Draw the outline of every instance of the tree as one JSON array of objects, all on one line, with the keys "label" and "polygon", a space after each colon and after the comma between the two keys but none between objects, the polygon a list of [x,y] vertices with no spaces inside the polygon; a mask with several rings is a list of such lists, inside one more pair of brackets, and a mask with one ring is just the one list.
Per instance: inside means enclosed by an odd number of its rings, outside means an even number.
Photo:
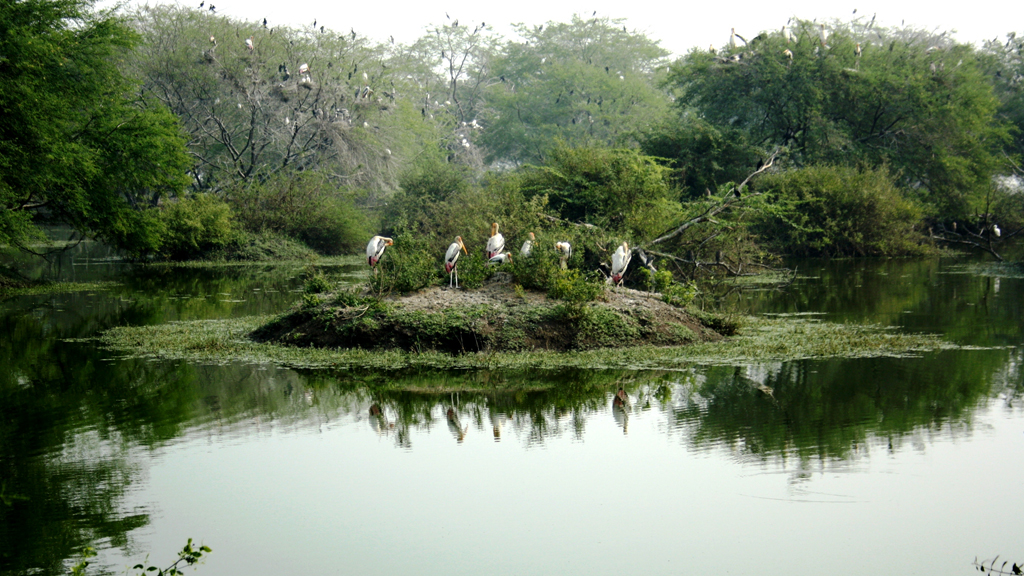
[{"label": "tree", "polygon": [[917,190],[939,216],[962,217],[978,207],[978,202],[1001,166],[1001,149],[1007,138],[1006,126],[995,118],[997,100],[979,65],[978,55],[971,46],[955,44],[944,35],[925,34],[909,30],[884,30],[859,21],[827,27],[799,20],[794,27],[795,41],[780,32],[764,32],[744,45],[717,51],[694,50],[672,67],[670,82],[679,92],[678,106],[693,109],[716,128],[742,130],[752,145],[765,149],[781,145],[788,151],[788,161],[800,167],[818,164],[891,166],[907,188]]},{"label": "tree", "polygon": [[40,223],[60,223],[137,253],[156,248],[160,240],[160,224],[150,209],[162,195],[179,191],[189,182],[185,170],[190,164],[177,120],[158,102],[138,95],[136,88],[119,70],[119,61],[140,39],[112,12],[92,12],[90,0],[25,0],[0,3],[0,243],[26,248],[35,239],[41,238]]},{"label": "tree", "polygon": [[522,25],[516,28],[523,41],[507,43],[491,65],[491,84],[487,96],[486,129],[481,139],[492,161],[520,164],[540,159],[557,137],[571,146],[594,145],[629,145],[635,133],[659,122],[669,108],[668,94],[656,88],[664,70],[666,51],[642,34],[628,31],[620,19],[597,18],[585,19],[575,14],[571,23],[549,23],[532,28]]}]

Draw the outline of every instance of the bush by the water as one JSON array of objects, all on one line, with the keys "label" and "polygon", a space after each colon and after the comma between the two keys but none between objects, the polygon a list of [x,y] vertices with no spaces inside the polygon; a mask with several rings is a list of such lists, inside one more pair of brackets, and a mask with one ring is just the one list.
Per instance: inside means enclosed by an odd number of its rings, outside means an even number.
[{"label": "bush by the water", "polygon": [[245,229],[257,233],[269,231],[300,240],[320,253],[332,255],[355,252],[363,248],[370,234],[366,215],[355,206],[352,193],[340,189],[323,175],[309,172],[278,175],[230,192],[228,197],[239,221]]},{"label": "bush by the water", "polygon": [[761,214],[754,228],[763,242],[778,252],[802,256],[889,256],[920,254],[923,250],[917,229],[922,217],[922,209],[902,193],[886,169],[815,166],[767,176],[757,184],[757,189],[769,192],[776,200],[775,210]]},{"label": "bush by the water", "polygon": [[160,252],[173,259],[185,259],[198,257],[206,252],[226,247],[235,237],[235,228],[230,207],[224,202],[209,194],[197,194],[190,197],[184,197],[168,203],[159,214],[164,229]]}]

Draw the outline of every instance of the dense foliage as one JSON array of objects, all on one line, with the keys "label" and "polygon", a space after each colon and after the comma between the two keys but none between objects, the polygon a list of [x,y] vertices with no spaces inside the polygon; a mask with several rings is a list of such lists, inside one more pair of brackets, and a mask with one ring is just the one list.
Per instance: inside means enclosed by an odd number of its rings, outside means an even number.
[{"label": "dense foliage", "polygon": [[748,45],[717,53],[694,51],[672,68],[671,81],[682,93],[681,103],[694,108],[714,126],[741,130],[750,142],[761,147],[785,146],[789,161],[798,166],[829,164],[892,166],[903,185],[915,189],[940,216],[962,217],[974,210],[1001,164],[1001,146],[1007,142],[1007,130],[995,117],[998,102],[984,77],[976,50],[939,37],[901,36],[894,31],[837,26],[827,30],[803,21],[794,26],[795,39],[790,40],[781,32],[761,34]]},{"label": "dense foliage", "polygon": [[[0,71],[0,243],[28,247],[41,223],[61,222],[122,247],[133,257],[253,257],[294,252],[296,241],[322,254],[360,253],[370,235],[411,236],[437,262],[457,235],[471,248],[460,277],[473,286],[489,274],[481,256],[492,222],[499,222],[513,254],[532,231],[549,251],[557,240],[574,245],[570,268],[609,273],[610,255],[624,240],[651,270],[670,268],[679,280],[717,273],[744,274],[778,254],[883,255],[918,253],[928,229],[985,231],[987,242],[1001,223],[1004,241],[1024,226],[1020,181],[1024,131],[1023,47],[1013,34],[977,49],[936,33],[876,27],[864,18],[824,25],[802,21],[712,50],[695,50],[671,64],[659,44],[615,19],[575,16],[569,22],[517,27],[517,37],[506,41],[485,25],[467,27],[450,18],[407,47],[321,27],[269,27],[183,6],[140,6],[125,19],[92,10],[88,0],[31,0],[3,4]],[[409,286],[442,280],[434,275],[396,284]],[[627,274],[627,285],[640,287],[650,280]]]},{"label": "dense foliage", "polygon": [[37,227],[43,223],[59,223],[136,252],[160,248],[159,220],[142,208],[153,205],[161,196],[181,190],[188,182],[184,172],[190,164],[176,118],[155,100],[138,94],[134,85],[120,72],[119,63],[140,40],[119,16],[91,10],[88,0],[25,0],[0,3],[0,243],[23,247],[42,236]]}]

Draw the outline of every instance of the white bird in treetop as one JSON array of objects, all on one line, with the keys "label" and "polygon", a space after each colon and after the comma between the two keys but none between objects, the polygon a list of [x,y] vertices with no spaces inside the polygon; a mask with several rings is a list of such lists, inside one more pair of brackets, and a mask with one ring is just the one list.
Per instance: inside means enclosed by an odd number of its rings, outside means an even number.
[{"label": "white bird in treetop", "polygon": [[492,258],[503,251],[505,244],[504,237],[498,231],[498,223],[492,223],[491,228],[491,235],[486,246],[486,254],[488,259]]},{"label": "white bird in treetop", "polygon": [[372,268],[375,267],[378,262],[381,258],[386,248],[393,245],[393,240],[390,238],[379,236],[373,236],[367,245],[366,252],[368,263]]},{"label": "white bird in treetop", "polygon": [[500,253],[494,256],[489,259],[488,264],[501,264],[512,263],[512,255],[509,251],[504,253]]},{"label": "white bird in treetop", "polygon": [[997,237],[1001,237],[1001,231],[997,224],[993,224],[992,226],[992,230],[993,234]]},{"label": "white bird in treetop", "polygon": [[618,248],[612,256],[612,265],[611,282],[616,285],[621,285],[622,280],[625,272],[631,259],[631,252],[626,242],[623,242]]},{"label": "white bird in treetop", "polygon": [[245,44],[248,50],[251,52],[254,50],[253,38],[252,36],[250,37],[245,39]]},{"label": "white bird in treetop", "polygon": [[562,241],[560,242],[556,242],[555,247],[556,251],[560,254],[560,267],[563,269],[567,269],[567,261],[571,256],[571,245],[567,242]]},{"label": "white bird in treetop", "polygon": [[309,67],[307,63],[303,63],[299,68],[299,75],[303,75],[309,72]]},{"label": "white bird in treetop", "polygon": [[532,250],[532,246],[535,239],[535,234],[532,232],[528,233],[529,239],[524,242],[521,248],[520,252],[523,257],[529,257]]},{"label": "white bird in treetop", "polygon": [[783,26],[782,30],[785,39],[787,43],[796,42],[797,38],[796,37],[791,30],[786,28],[786,26]]},{"label": "white bird in treetop", "polygon": [[452,279],[454,276],[454,287],[458,289],[457,272],[457,262],[460,250],[468,255],[467,251],[460,236],[457,236],[454,242],[447,249],[445,257],[444,269],[450,276],[450,289],[452,286]]}]

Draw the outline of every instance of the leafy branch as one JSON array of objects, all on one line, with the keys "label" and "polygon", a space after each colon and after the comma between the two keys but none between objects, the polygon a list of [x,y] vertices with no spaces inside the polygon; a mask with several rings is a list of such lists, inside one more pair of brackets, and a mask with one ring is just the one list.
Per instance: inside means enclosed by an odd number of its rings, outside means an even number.
[{"label": "leafy branch", "polygon": [[[139,574],[156,572],[156,576],[179,576],[184,574],[178,567],[191,566],[197,564],[204,554],[212,551],[208,546],[202,545],[197,547],[193,547],[193,541],[190,537],[182,550],[178,552],[178,559],[166,568],[161,568],[151,565],[147,567],[142,562],[133,566],[131,570],[140,570]],[[84,576],[89,563],[88,559],[96,556],[97,552],[91,547],[86,547],[82,552],[82,560],[76,565],[71,568],[70,575],[75,576]]]}]

